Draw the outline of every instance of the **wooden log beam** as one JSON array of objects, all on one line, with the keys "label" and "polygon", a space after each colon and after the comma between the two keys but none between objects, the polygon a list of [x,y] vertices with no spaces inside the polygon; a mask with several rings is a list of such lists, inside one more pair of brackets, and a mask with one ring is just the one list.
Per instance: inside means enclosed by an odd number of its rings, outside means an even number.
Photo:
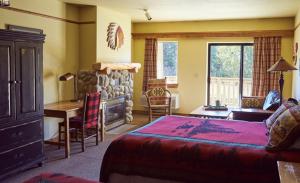
[{"label": "wooden log beam", "polygon": [[100,74],[104,74],[109,72],[109,73],[113,70],[127,70],[132,73],[137,73],[140,68],[141,68],[141,64],[139,63],[108,63],[100,62],[92,65],[92,68],[95,70],[100,71]]},{"label": "wooden log beam", "polygon": [[31,15],[47,18],[51,19],[65,22],[69,23],[78,24],[96,24],[96,21],[77,21],[64,18],[62,18],[54,16],[44,14],[35,12],[22,9],[16,8],[9,6],[11,7],[0,7],[1,9],[5,9],[5,10],[17,12]]},{"label": "wooden log beam", "polygon": [[110,74],[112,70],[109,68],[105,68],[102,70],[97,71],[101,74],[108,75]]},{"label": "wooden log beam", "polygon": [[294,35],[294,30],[256,30],[254,31],[229,31],[209,32],[177,32],[157,33],[132,33],[132,38],[135,39],[156,38],[186,38],[207,37],[268,37],[272,36],[289,37],[293,37]]}]

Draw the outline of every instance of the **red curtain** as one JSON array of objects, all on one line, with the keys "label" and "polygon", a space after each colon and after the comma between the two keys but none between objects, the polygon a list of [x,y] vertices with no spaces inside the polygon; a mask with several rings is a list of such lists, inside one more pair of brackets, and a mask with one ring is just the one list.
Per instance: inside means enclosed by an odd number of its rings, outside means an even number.
[{"label": "red curtain", "polygon": [[148,88],[148,83],[149,79],[156,79],[157,77],[157,39],[153,38],[149,38],[145,39],[145,46],[144,63],[143,88],[143,92],[146,92]]},{"label": "red curtain", "polygon": [[254,38],[254,49],[253,78],[252,95],[255,96],[266,96],[270,90],[278,90],[279,88],[279,82],[278,84],[279,74],[277,73],[271,72],[267,72],[268,69],[280,58],[281,54],[281,37],[258,37]]}]

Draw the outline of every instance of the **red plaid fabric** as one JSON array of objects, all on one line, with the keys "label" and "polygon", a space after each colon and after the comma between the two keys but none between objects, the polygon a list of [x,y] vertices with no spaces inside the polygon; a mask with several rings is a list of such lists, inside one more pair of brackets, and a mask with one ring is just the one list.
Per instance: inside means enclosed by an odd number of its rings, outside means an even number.
[{"label": "red plaid fabric", "polygon": [[100,93],[96,92],[92,93],[86,94],[85,102],[84,117],[85,125],[88,127],[95,126],[96,123],[97,125],[99,115],[100,99]]},{"label": "red plaid fabric", "polygon": [[90,128],[96,126],[98,122],[99,112],[100,103],[101,99],[101,95],[99,92],[96,92],[92,93],[87,93],[84,100],[83,116],[79,116],[71,118],[70,117],[69,123],[70,121],[70,127],[73,128],[79,128],[83,126],[81,125],[85,125],[86,128]]},{"label": "red plaid fabric", "polygon": [[143,92],[146,92],[148,89],[148,83],[149,79],[153,79],[157,77],[157,39],[153,38],[148,38],[150,39],[145,39],[145,47],[144,62],[144,66],[143,85]]},{"label": "red plaid fabric", "polygon": [[272,90],[278,90],[279,86],[278,81],[279,77],[278,73],[271,73],[266,71],[280,58],[281,52],[281,37],[258,37],[254,39],[254,52],[253,75],[253,79],[252,96],[261,96],[265,97],[271,89]]}]

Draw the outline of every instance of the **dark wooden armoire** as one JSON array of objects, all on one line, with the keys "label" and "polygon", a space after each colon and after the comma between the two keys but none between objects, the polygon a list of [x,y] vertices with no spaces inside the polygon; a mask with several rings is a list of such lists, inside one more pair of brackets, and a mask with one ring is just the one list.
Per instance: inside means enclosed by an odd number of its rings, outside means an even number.
[{"label": "dark wooden armoire", "polygon": [[4,30],[0,30],[0,180],[8,175],[27,168],[34,165],[41,165],[44,159],[43,140],[43,43],[46,35],[41,34],[27,33],[16,31]]}]

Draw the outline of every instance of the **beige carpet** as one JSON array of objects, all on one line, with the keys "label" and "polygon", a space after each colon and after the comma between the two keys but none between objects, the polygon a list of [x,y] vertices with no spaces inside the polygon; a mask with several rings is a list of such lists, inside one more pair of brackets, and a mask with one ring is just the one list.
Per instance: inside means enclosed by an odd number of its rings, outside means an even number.
[{"label": "beige carpet", "polygon": [[120,134],[136,129],[138,126],[137,125],[125,124],[123,125],[122,125],[118,127],[113,129],[106,132],[108,134],[112,134],[116,135]]}]

